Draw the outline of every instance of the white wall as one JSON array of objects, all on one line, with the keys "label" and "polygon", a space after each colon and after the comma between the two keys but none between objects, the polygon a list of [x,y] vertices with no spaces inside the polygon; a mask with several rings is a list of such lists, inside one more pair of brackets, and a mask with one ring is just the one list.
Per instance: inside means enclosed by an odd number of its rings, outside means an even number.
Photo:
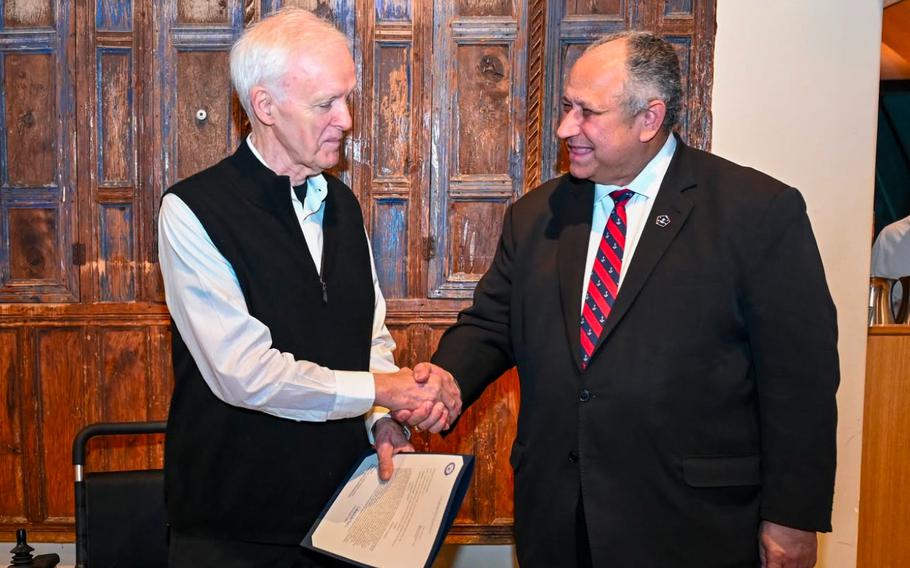
[{"label": "white wall", "polygon": [[805,197],[826,270],[829,286],[838,309],[842,379],[839,391],[838,467],[832,535],[825,535],[820,542],[820,567],[855,566],[858,512],[869,262],[870,250],[882,0],[718,0],[713,101],[713,152],[764,171],[800,189]]}]

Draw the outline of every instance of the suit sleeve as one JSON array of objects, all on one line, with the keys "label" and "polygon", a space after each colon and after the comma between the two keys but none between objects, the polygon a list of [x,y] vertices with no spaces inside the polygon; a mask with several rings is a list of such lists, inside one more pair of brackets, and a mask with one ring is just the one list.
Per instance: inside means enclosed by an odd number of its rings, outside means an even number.
[{"label": "suit sleeve", "polygon": [[433,357],[432,362],[451,372],[460,385],[465,408],[479,397],[486,386],[515,365],[510,332],[510,312],[512,292],[512,271],[515,249],[512,221],[512,206],[505,215],[499,244],[491,266],[478,283],[471,307],[461,312],[456,323],[445,332]]},{"label": "suit sleeve", "polygon": [[775,197],[765,212],[756,232],[755,245],[756,255],[751,259],[745,282],[745,310],[759,401],[763,481],[761,515],[765,520],[804,530],[830,531],[836,457],[836,425],[837,415],[835,395],[839,380],[836,313],[826,282],[821,260],[802,197],[795,189],[787,188]]}]

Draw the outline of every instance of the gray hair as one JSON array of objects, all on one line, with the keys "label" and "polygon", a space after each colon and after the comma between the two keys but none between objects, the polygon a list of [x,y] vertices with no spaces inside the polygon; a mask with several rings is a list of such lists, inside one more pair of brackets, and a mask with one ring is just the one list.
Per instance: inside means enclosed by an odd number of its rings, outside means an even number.
[{"label": "gray hair", "polygon": [[258,85],[268,88],[271,94],[280,100],[285,96],[280,82],[289,69],[292,55],[308,50],[315,51],[321,46],[333,42],[341,42],[348,48],[347,38],[329,22],[304,9],[289,7],[278,11],[246,29],[232,47],[230,53],[230,68],[231,80],[240,102],[249,118],[254,119],[251,107],[250,91]]},{"label": "gray hair", "polygon": [[622,105],[629,116],[633,116],[647,108],[649,101],[657,99],[662,100],[666,106],[666,112],[662,125],[665,130],[670,131],[676,124],[679,118],[682,94],[679,61],[674,49],[670,44],[652,32],[627,30],[603,36],[589,46],[585,53],[609,42],[625,39],[627,43],[627,57],[626,61],[627,79],[624,85]]}]

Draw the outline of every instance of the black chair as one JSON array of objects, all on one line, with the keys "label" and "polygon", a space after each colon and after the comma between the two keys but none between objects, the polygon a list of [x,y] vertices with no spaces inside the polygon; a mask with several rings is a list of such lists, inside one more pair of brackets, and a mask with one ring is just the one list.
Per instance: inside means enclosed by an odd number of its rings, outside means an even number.
[{"label": "black chair", "polygon": [[94,472],[83,476],[88,439],[98,436],[155,434],[165,432],[166,422],[137,422],[133,423],[100,423],[87,426],[76,435],[73,444],[73,461],[75,475],[76,568],[162,568],[167,566],[167,528],[164,501],[163,470],[149,470]]}]

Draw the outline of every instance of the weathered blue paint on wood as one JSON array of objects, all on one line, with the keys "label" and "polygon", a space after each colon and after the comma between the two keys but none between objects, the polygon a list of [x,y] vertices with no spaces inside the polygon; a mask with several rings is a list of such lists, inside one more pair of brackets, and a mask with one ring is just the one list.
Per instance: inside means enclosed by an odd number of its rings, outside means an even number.
[{"label": "weathered blue paint on wood", "polygon": [[[428,264],[428,297],[442,299],[469,299],[477,282],[490,263],[489,242],[496,243],[504,207],[520,195],[524,185],[525,170],[522,164],[525,140],[527,36],[518,30],[527,30],[527,2],[516,2],[513,16],[460,17],[451,0],[436,0],[434,4],[433,51],[432,166],[430,228],[436,244]],[[508,101],[504,112],[496,102]],[[485,113],[492,118],[483,121]]]},{"label": "weathered blue paint on wood", "polygon": [[99,256],[100,300],[106,302],[125,302],[135,300],[135,259],[134,241],[133,208],[131,204],[123,203],[103,204],[99,206]]},{"label": "weathered blue paint on wood", "polygon": [[98,31],[118,31],[127,32],[132,30],[132,0],[97,0],[96,9],[96,20],[95,24]]},{"label": "weathered blue paint on wood", "polygon": [[664,15],[669,16],[678,16],[680,15],[689,16],[693,15],[693,9],[692,0],[665,0]]},{"label": "weathered blue paint on wood", "polygon": [[690,106],[692,93],[689,78],[691,74],[690,72],[692,53],[692,38],[687,36],[667,36],[663,38],[673,46],[679,59],[681,77],[682,97],[679,119],[679,127],[682,132],[687,132],[689,129],[689,118],[687,110]]},{"label": "weathered blue paint on wood", "polygon": [[376,8],[376,20],[407,21],[411,20],[411,0],[376,0],[375,4]]},{"label": "weathered blue paint on wood", "polygon": [[406,199],[378,197],[373,200],[372,244],[379,282],[385,298],[403,298],[407,296],[408,213],[408,203]]},{"label": "weathered blue paint on wood", "polygon": [[[134,115],[133,102],[134,92],[132,87],[133,67],[132,48],[103,47],[96,50],[96,114],[95,121],[98,131],[96,138],[97,172],[98,185],[112,187],[127,185],[135,187],[136,181],[135,171],[133,125]],[[107,153],[119,154],[120,161],[126,168],[126,175],[117,177],[105,170]],[[114,77],[106,75],[105,62],[118,64],[121,77]],[[124,90],[119,93],[111,92],[111,89],[119,86]]]}]

